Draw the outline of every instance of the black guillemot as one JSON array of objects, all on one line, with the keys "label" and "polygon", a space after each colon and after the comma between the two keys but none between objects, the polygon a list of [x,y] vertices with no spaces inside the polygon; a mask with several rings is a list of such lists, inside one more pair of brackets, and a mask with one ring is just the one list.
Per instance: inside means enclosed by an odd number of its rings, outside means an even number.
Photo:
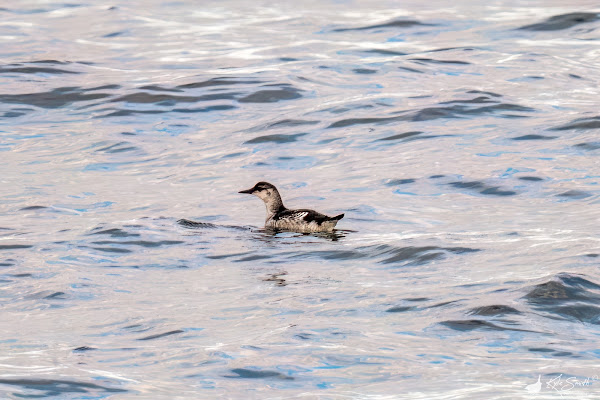
[{"label": "black guillemot", "polygon": [[284,206],[277,188],[272,184],[265,182],[258,182],[255,186],[249,189],[240,191],[239,193],[245,193],[254,195],[263,200],[266,206],[267,214],[265,225],[268,228],[285,230],[305,233],[320,232],[331,232],[339,220],[343,218],[345,214],[340,214],[336,216],[332,217],[319,213],[313,210],[305,209],[290,210]]}]

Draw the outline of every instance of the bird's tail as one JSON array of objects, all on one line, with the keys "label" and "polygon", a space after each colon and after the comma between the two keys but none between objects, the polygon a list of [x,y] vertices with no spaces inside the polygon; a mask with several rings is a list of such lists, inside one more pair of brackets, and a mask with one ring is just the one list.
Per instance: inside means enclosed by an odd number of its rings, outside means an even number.
[{"label": "bird's tail", "polygon": [[331,221],[337,221],[343,218],[345,214],[341,213],[343,214],[340,214],[336,216],[330,218]]}]

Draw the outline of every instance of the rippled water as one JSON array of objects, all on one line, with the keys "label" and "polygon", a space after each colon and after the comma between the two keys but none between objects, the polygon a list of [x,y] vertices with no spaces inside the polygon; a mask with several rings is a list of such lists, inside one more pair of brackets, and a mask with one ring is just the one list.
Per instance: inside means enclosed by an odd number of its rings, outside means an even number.
[{"label": "rippled water", "polygon": [[[594,2],[408,2],[175,2],[118,0],[108,4],[22,1],[0,7],[0,185],[0,393],[2,398],[119,399],[273,398],[474,399],[552,398],[595,398],[600,395],[599,188],[599,99],[600,15]],[[258,199],[236,193],[261,179],[278,185],[287,205],[346,215],[331,236],[264,232],[264,207]]]}]

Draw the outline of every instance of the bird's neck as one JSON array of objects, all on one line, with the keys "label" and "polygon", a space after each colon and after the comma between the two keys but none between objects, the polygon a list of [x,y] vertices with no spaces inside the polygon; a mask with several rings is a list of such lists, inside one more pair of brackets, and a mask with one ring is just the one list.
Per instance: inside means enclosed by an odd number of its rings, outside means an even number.
[{"label": "bird's neck", "polygon": [[278,192],[274,192],[269,198],[264,200],[266,208],[267,214],[267,220],[271,218],[278,213],[286,209]]}]

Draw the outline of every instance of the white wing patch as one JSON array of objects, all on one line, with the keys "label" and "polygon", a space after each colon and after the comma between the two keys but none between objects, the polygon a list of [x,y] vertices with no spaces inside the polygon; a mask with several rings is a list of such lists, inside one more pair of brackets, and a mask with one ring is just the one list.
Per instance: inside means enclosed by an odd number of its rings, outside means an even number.
[{"label": "white wing patch", "polygon": [[291,215],[290,218],[291,219],[295,221],[300,221],[304,219],[304,217],[308,215],[308,212],[299,212]]}]

